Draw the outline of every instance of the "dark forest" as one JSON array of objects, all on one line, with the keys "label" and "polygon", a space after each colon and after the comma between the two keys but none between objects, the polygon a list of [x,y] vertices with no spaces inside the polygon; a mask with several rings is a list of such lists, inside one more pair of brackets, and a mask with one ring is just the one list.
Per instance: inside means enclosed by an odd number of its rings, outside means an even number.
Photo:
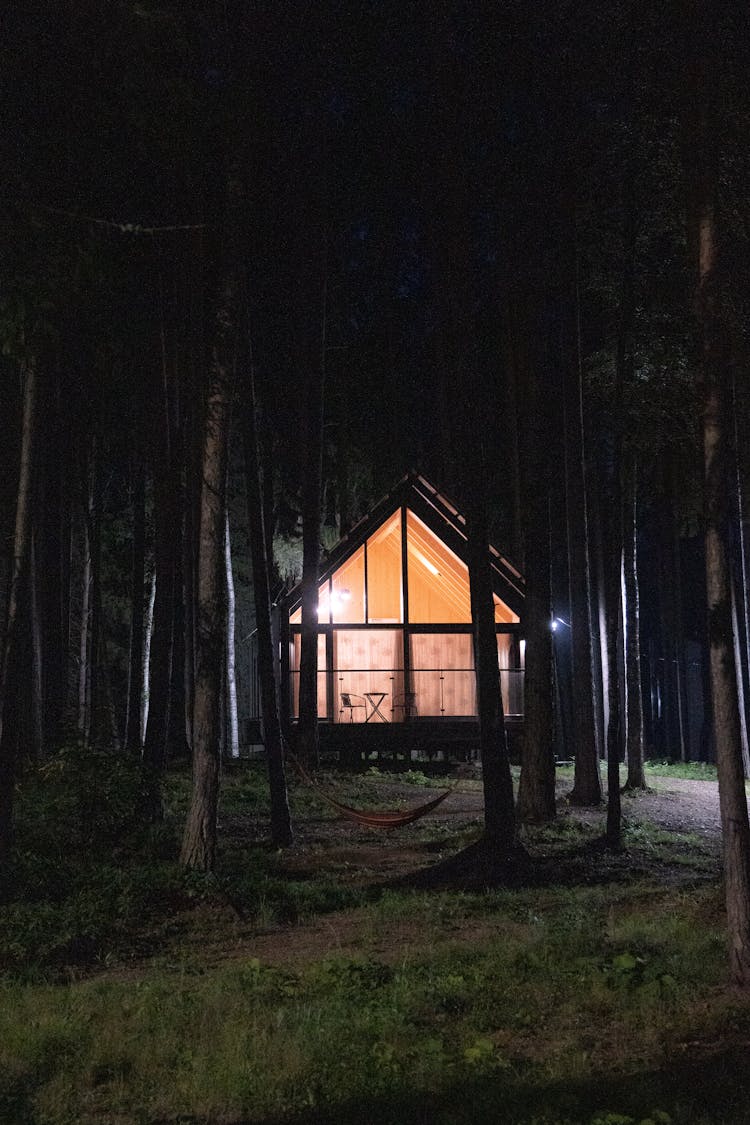
[{"label": "dark forest", "polygon": [[13,5],[0,20],[0,946],[0,1119],[16,1122],[507,1121],[540,1125],[746,1121],[750,970],[750,617],[746,500],[750,480],[749,27],[736,3],[391,2],[82,1]]}]

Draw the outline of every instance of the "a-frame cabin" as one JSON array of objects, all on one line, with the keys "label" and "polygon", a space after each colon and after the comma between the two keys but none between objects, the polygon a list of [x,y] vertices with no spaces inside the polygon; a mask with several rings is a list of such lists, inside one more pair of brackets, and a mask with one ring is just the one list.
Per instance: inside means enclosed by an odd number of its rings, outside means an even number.
[{"label": "a-frame cabin", "polygon": [[[454,749],[462,755],[469,751],[477,732],[475,682],[465,520],[456,507],[421,475],[410,474],[342,539],[330,555],[320,577],[318,641],[318,709],[321,749],[339,750],[344,757],[357,758],[372,748],[410,756]],[[497,551],[491,547],[496,629],[504,710],[509,727],[519,724],[523,715],[523,646],[519,623],[524,595],[523,576]],[[282,717],[287,729],[293,728],[297,717],[301,628],[301,589],[298,584],[279,604],[280,672]]]}]

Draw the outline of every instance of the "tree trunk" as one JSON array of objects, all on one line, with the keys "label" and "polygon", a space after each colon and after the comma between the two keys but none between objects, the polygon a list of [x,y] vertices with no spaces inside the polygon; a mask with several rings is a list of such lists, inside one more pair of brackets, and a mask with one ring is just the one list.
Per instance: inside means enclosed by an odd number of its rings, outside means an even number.
[{"label": "tree trunk", "polygon": [[[85,514],[82,524],[82,541],[83,563],[81,579],[81,610],[79,643],[77,724],[79,733],[84,743],[88,744],[90,725],[90,686],[91,612],[91,596],[92,574],[91,549],[89,534],[89,519]],[[85,504],[92,504],[90,486],[87,481]]]},{"label": "tree trunk", "polygon": [[731,493],[731,480],[728,342],[732,333],[721,308],[717,228],[715,208],[718,178],[717,129],[709,99],[715,88],[713,67],[706,55],[712,43],[712,8],[699,0],[691,6],[694,59],[696,75],[691,87],[693,101],[687,123],[691,148],[685,157],[691,228],[688,235],[697,260],[696,313],[701,334],[702,362],[706,587],[707,591],[711,692],[724,852],[724,873],[731,978],[738,987],[750,989],[750,827],[744,781],[731,622],[731,603],[728,549],[728,499]]},{"label": "tree trunk", "polygon": [[23,601],[27,596],[28,575],[32,533],[32,510],[33,469],[36,453],[38,378],[35,360],[26,363],[23,375],[23,401],[21,443],[11,571],[10,575],[0,671],[0,870],[7,865],[13,837],[13,798],[15,783],[17,739],[14,727],[19,717],[13,713],[10,691],[12,665],[15,659],[19,640]]},{"label": "tree trunk", "polygon": [[59,745],[63,737],[69,653],[67,631],[69,612],[70,584],[67,549],[69,543],[70,481],[70,442],[71,420],[62,392],[59,372],[50,381],[47,399],[40,402],[40,417],[45,423],[44,437],[40,434],[40,497],[37,509],[38,535],[35,542],[37,576],[36,581],[43,687],[43,740],[46,748]]},{"label": "tree trunk", "polygon": [[622,512],[615,499],[609,516],[606,588],[606,635],[608,666],[607,689],[608,697],[607,752],[607,809],[606,836],[608,848],[619,851],[621,843],[621,806],[619,769],[621,757],[623,725],[622,721],[619,667],[619,655],[622,627],[621,583],[622,579],[622,524],[617,515]]},{"label": "tree trunk", "polygon": [[526,642],[524,684],[524,719],[523,754],[518,796],[519,816],[526,822],[543,822],[555,818],[555,760],[554,739],[549,537],[548,518],[542,523],[542,512],[527,523],[525,537],[528,548],[526,571],[526,594],[523,617]]},{"label": "tree trunk", "polygon": [[602,798],[592,681],[592,632],[590,602],[590,576],[586,476],[586,458],[583,417],[583,386],[580,358],[576,347],[576,355],[566,363],[566,471],[572,665],[573,674],[575,770],[573,788],[568,798],[573,805],[595,806],[601,803]]},{"label": "tree trunk", "polygon": [[500,682],[485,498],[480,475],[474,485],[467,514],[469,571],[476,677],[480,751],[482,767],[485,813],[485,837],[501,859],[509,857],[519,847]]},{"label": "tree trunk", "polygon": [[[524,357],[523,370],[526,394],[525,398],[524,425],[526,436],[522,467],[525,522],[522,535],[527,548],[525,569],[526,591],[522,622],[526,641],[524,687],[524,719],[522,764],[518,796],[518,813],[525,822],[545,822],[555,817],[555,760],[553,704],[551,569],[550,544],[550,497],[548,463],[551,433],[548,402],[541,395],[536,360]],[[518,341],[514,350],[516,358],[520,355],[523,343]]]},{"label": "tree trunk", "polygon": [[239,733],[237,695],[235,647],[235,627],[236,609],[230,534],[229,515],[227,510],[225,517],[225,541],[226,611],[226,652],[225,657],[226,679],[226,706],[227,710],[226,723],[226,753],[228,757],[239,758]]},{"label": "tree trunk", "polygon": [[[201,466],[201,491],[197,583],[196,671],[193,720],[193,792],[182,841],[181,862],[186,867],[212,872],[216,853],[220,762],[222,661],[225,648],[226,577],[224,563],[226,484],[232,397],[236,363],[236,335],[238,288],[237,257],[238,224],[225,219],[226,225],[220,233],[222,244],[213,316],[213,330]],[[233,218],[241,189],[236,175],[228,174],[226,180],[225,204]]]},{"label": "tree trunk", "polygon": [[[325,368],[325,276],[323,280],[319,355],[308,373],[305,401],[305,444],[304,477],[302,485],[303,569],[302,578],[301,637],[299,684],[298,752],[302,761],[307,764],[318,761],[318,586],[320,545]],[[320,267],[325,271],[325,253]]]},{"label": "tree trunk", "polygon": [[664,745],[666,755],[671,759],[686,761],[690,759],[687,732],[686,683],[685,655],[682,602],[682,575],[679,530],[674,513],[680,486],[673,455],[665,453],[663,471],[664,480],[663,505],[660,522],[661,579],[660,584],[660,630],[662,641],[662,661]]},{"label": "tree trunk", "polygon": [[142,747],[145,740],[149,709],[150,658],[156,590],[156,574],[153,570],[148,581],[148,601],[144,624],[143,651],[143,689],[140,716],[140,741]]},{"label": "tree trunk", "polygon": [[[733,981],[742,988],[750,988],[750,828],[745,790],[731,621],[730,588],[727,543],[727,502],[728,486],[725,388],[721,386],[721,343],[715,339],[712,322],[706,317],[704,361],[705,394],[704,405],[705,502],[706,508],[706,577],[708,601],[711,692],[724,850],[724,875],[730,946],[730,970]],[[701,239],[701,285],[708,288],[714,266],[714,254],[709,235],[704,232]]]},{"label": "tree trunk", "polygon": [[29,565],[29,614],[31,649],[31,728],[32,735],[31,750],[33,760],[40,761],[44,753],[44,668],[41,596],[36,537],[32,532]]},{"label": "tree trunk", "polygon": [[627,778],[626,789],[645,789],[643,714],[640,643],[639,587],[637,569],[637,475],[634,463],[631,458],[627,475],[626,503],[624,521],[625,654],[627,714],[626,735]]},{"label": "tree trunk", "polygon": [[735,482],[734,507],[731,519],[735,534],[730,537],[731,557],[730,567],[733,626],[743,758],[743,766],[746,778],[750,776],[750,742],[748,728],[748,703],[750,699],[750,668],[749,663],[750,625],[748,621],[747,570],[744,515],[744,497],[736,380],[733,376],[731,397],[733,426],[733,474]]},{"label": "tree trunk", "polygon": [[[602,507],[598,480],[590,476],[587,480],[587,504],[590,572],[590,587],[589,608],[591,627],[591,649],[593,701],[596,741],[600,760],[603,755],[606,741],[607,706],[604,687],[606,671],[606,656],[604,578],[604,547]],[[592,445],[587,436],[587,448]]]},{"label": "tree trunk", "polygon": [[[634,370],[635,272],[636,229],[633,169],[628,162],[625,169],[623,232],[624,251],[620,313],[615,360],[615,381],[612,412],[612,445],[605,474],[608,480],[606,528],[607,542],[605,569],[605,590],[608,678],[607,774],[608,781],[606,838],[610,849],[619,850],[621,843],[621,802],[619,769],[624,753],[624,729],[621,701],[626,692],[620,673],[622,656],[623,673],[626,655],[624,643],[623,569],[625,532],[625,421],[624,386],[632,382]],[[628,531],[629,538],[635,536],[635,519]]]},{"label": "tree trunk", "polygon": [[182,586],[182,616],[184,643],[184,663],[183,670],[185,743],[191,753],[193,744],[192,725],[194,698],[196,630],[196,587],[197,549],[200,499],[197,475],[200,453],[199,443],[194,433],[197,429],[196,416],[197,412],[193,400],[196,396],[195,380],[191,371],[189,387],[192,394],[187,396],[187,412],[184,421],[183,447],[185,476],[181,564]]},{"label": "tree trunk", "polygon": [[142,458],[138,457],[133,469],[132,507],[133,511],[133,534],[131,560],[131,594],[130,639],[128,678],[128,690],[125,729],[125,748],[130,752],[141,755],[141,718],[144,683],[145,539],[146,532],[145,509],[145,471]]},{"label": "tree trunk", "polygon": [[[276,847],[285,847],[294,842],[284,769],[282,732],[280,719],[277,680],[274,670],[275,663],[270,603],[268,562],[269,554],[265,538],[264,500],[261,479],[254,372],[252,356],[248,360],[243,433],[249,537],[253,576],[253,588],[257,635],[257,653],[263,723],[263,733],[268,771],[271,808],[271,840]],[[264,484],[267,489],[270,485],[267,475]]]},{"label": "tree trunk", "polygon": [[91,502],[86,512],[91,571],[89,645],[88,726],[88,741],[96,745],[106,742],[108,735],[108,719],[105,682],[107,674],[103,640],[102,559],[101,521],[102,511],[102,475],[100,438],[95,434],[92,444],[90,469],[91,473]]},{"label": "tree trunk", "polygon": [[174,433],[171,418],[171,399],[170,380],[173,374],[168,367],[165,344],[162,340],[162,363],[159,382],[158,409],[155,413],[152,441],[152,473],[154,500],[154,561],[156,586],[150,649],[149,676],[149,706],[142,760],[146,797],[147,815],[158,820],[162,814],[161,781],[167,760],[174,644],[175,588],[175,556],[179,546],[179,537],[176,533],[173,482]]},{"label": "tree trunk", "polygon": [[738,714],[740,726],[740,736],[742,753],[743,771],[746,778],[750,775],[750,749],[748,743],[748,732],[742,652],[742,630],[738,610],[738,602],[736,584],[736,577],[730,565],[731,624],[734,652],[735,667],[737,680]]}]

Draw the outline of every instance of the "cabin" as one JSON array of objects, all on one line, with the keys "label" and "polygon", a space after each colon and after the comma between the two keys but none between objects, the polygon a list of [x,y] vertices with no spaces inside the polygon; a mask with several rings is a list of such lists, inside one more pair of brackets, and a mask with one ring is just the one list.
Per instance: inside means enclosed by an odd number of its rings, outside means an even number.
[{"label": "cabin", "polygon": [[[471,756],[478,730],[465,520],[456,506],[422,476],[411,473],[342,539],[330,555],[320,577],[318,607],[318,710],[321,751],[331,750],[350,760],[388,751],[395,757]],[[496,630],[503,703],[507,726],[516,728],[523,718],[523,642],[519,625],[525,586],[520,572],[495,549],[491,548]],[[282,718],[291,731],[298,715],[301,626],[301,585],[296,586],[278,605]]]}]

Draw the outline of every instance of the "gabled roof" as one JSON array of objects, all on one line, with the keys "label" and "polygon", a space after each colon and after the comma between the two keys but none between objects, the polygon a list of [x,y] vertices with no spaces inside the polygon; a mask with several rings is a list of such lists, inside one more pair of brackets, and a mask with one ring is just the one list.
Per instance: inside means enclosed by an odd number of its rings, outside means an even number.
[{"label": "gabled roof", "polygon": [[[457,507],[422,475],[411,471],[361,519],[338,543],[329,554],[319,574],[319,579],[322,583],[392,515],[404,505],[411,509],[464,563],[468,563],[466,520]],[[490,546],[494,593],[516,614],[521,615],[525,594],[524,576],[495,547]],[[280,601],[291,613],[301,602],[301,583],[297,583]]]}]

